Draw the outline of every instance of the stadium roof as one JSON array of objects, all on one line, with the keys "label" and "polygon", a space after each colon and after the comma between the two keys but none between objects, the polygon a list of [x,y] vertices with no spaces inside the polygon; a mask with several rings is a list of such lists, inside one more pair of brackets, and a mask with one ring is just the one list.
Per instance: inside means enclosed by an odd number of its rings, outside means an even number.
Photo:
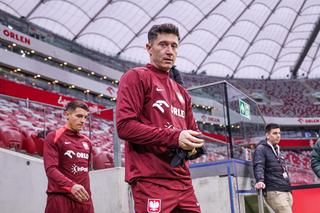
[{"label": "stadium roof", "polygon": [[153,24],[168,22],[173,23],[180,27],[181,41],[176,66],[181,71],[200,73],[204,71],[208,75],[239,78],[291,78],[292,73],[297,74],[298,78],[320,78],[319,28],[320,0],[196,0],[84,0],[0,0],[0,9],[24,19],[85,46],[105,53],[143,62],[148,62],[148,56],[144,48],[147,40],[147,32]]}]

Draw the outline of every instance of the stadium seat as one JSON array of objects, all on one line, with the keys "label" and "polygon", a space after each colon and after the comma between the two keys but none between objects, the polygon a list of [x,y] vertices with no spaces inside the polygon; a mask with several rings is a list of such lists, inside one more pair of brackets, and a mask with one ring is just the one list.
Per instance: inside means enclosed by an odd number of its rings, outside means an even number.
[{"label": "stadium seat", "polygon": [[100,169],[109,168],[114,166],[113,159],[113,158],[110,153],[109,153],[105,151],[100,151],[102,152],[93,155],[93,168],[96,169]]},{"label": "stadium seat", "polygon": [[36,147],[31,135],[32,135],[32,132],[29,131],[25,128],[23,128],[20,130],[22,134],[24,137],[23,143],[22,145],[22,149],[26,151],[27,153],[31,154],[35,154],[36,152]]},{"label": "stadium seat", "polygon": [[36,152],[41,156],[43,156],[43,152],[44,140],[43,138],[39,138],[34,132],[32,135],[31,133],[31,138],[33,139],[35,146]]},{"label": "stadium seat", "polygon": [[23,146],[24,138],[24,137],[20,131],[17,128],[8,126],[2,126],[0,129],[0,136],[4,147],[9,148],[13,148],[17,150],[21,150]]}]

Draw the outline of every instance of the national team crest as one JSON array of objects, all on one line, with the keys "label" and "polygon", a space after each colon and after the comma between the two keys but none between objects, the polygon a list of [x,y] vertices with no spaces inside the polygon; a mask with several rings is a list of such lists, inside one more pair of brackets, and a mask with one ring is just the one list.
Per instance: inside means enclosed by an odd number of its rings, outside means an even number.
[{"label": "national team crest", "polygon": [[184,104],[185,102],[185,101],[182,95],[180,94],[182,93],[176,92],[176,94],[178,98],[180,103]]},{"label": "national team crest", "polygon": [[82,142],[83,146],[86,150],[89,150],[89,146],[87,142]]},{"label": "national team crest", "polygon": [[147,212],[150,213],[160,213],[161,209],[161,199],[149,199],[148,197]]}]

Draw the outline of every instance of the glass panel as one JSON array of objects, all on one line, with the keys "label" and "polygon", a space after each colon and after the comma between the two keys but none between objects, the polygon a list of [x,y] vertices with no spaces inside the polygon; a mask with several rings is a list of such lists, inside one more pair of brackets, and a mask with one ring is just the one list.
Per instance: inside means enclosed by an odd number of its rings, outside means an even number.
[{"label": "glass panel", "polygon": [[225,89],[223,83],[219,83],[215,84],[212,84],[208,86],[202,86],[188,91],[192,97],[193,109],[194,116],[200,129],[204,135],[208,136],[213,139],[206,141],[205,147],[207,154],[196,160],[192,162],[195,163],[228,159],[229,154],[228,147],[228,135],[226,127],[226,110],[225,95]]},{"label": "glass panel", "polygon": [[232,141],[233,151],[233,158],[245,160],[251,160],[251,151],[259,141],[265,138],[265,122],[256,102],[250,98],[242,92],[230,84],[227,84],[227,92],[229,109],[230,119],[230,129]]},{"label": "glass panel", "polygon": [[226,82],[219,82],[190,89],[189,92],[192,97],[194,115],[201,131],[212,139],[207,141],[205,145],[207,152],[206,156],[204,156],[194,161],[194,163],[227,159],[234,158],[236,159],[251,160],[251,154],[255,144],[264,138],[264,129],[265,123],[257,104],[257,103],[232,85]]}]

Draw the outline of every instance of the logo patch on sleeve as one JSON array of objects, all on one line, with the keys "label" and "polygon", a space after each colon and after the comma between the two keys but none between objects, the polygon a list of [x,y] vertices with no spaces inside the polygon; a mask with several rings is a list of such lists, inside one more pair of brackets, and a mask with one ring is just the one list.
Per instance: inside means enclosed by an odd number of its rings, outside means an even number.
[{"label": "logo patch on sleeve", "polygon": [[160,213],[161,209],[161,199],[152,199],[148,198],[147,211],[149,213]]}]

